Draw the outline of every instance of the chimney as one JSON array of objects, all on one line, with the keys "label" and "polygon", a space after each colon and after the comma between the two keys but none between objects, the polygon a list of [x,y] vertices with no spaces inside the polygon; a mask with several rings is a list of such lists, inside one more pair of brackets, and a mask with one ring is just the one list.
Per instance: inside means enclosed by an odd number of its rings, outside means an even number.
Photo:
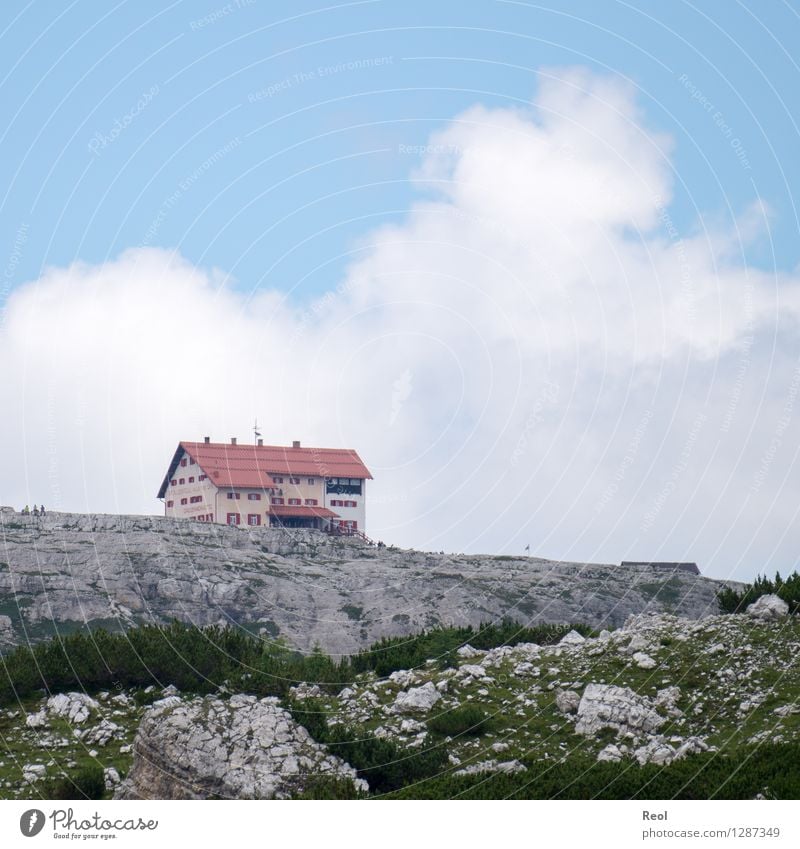
[{"label": "chimney", "polygon": [[210,438],[209,436],[205,436],[204,439],[204,443],[206,444],[210,444]]},{"label": "chimney", "polygon": [[230,444],[235,446],[237,443],[237,439],[236,437],[232,437],[230,440]]},{"label": "chimney", "polygon": [[258,446],[263,446],[263,438],[258,438],[257,443]]},{"label": "chimney", "polygon": [[299,440],[295,440],[294,442],[293,440],[292,447],[295,448],[300,448],[301,446],[301,444]]}]

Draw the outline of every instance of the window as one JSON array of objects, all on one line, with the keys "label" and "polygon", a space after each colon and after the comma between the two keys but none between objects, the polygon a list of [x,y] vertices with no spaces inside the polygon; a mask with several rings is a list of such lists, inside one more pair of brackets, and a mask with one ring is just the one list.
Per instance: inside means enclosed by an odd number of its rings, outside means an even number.
[{"label": "window", "polygon": [[291,477],[290,479],[290,483],[293,484],[300,484],[300,478],[295,477]]},{"label": "window", "polygon": [[186,498],[182,498],[181,501],[181,505],[185,505],[188,503],[188,499]]},{"label": "window", "polygon": [[187,460],[188,459],[184,458],[180,460],[180,463],[181,467],[186,467],[187,465]]},{"label": "window", "polygon": [[199,474],[198,481],[200,482],[204,481],[207,479],[207,475],[203,474],[201,474],[200,476]]},{"label": "window", "polygon": [[330,505],[333,506],[340,506],[342,502],[336,499],[332,499],[331,501],[330,499]]},{"label": "window", "polygon": [[315,485],[315,479],[313,478],[308,478],[308,484],[311,485]]},{"label": "window", "polygon": [[168,500],[165,505],[169,508],[173,507],[174,503],[172,500]]},{"label": "window", "polygon": [[284,498],[274,497],[270,500],[273,505],[283,505],[284,503]]},{"label": "window", "polygon": [[261,500],[261,494],[259,493],[249,493],[248,496],[248,500],[254,501],[259,500]]},{"label": "window", "polygon": [[358,527],[357,521],[353,521],[350,521],[349,525],[352,529],[356,530]]},{"label": "window", "polygon": [[179,480],[179,484],[181,485],[185,484],[185,478],[180,478]]},{"label": "window", "polygon": [[301,499],[297,498],[289,498],[288,500],[288,504],[294,506],[301,505]]},{"label": "window", "polygon": [[273,477],[273,481],[280,484],[284,483],[284,478],[282,477]]},{"label": "window", "polygon": [[238,499],[240,498],[240,493],[236,492],[227,492],[227,497],[229,500]]},{"label": "window", "polygon": [[308,506],[315,506],[319,505],[317,499],[309,498],[310,499],[305,499],[305,504]]},{"label": "window", "polygon": [[209,522],[213,522],[213,513],[211,514],[206,514],[206,517]]},{"label": "window", "polygon": [[357,507],[357,502],[353,501],[350,501],[349,504],[350,507]]},{"label": "window", "polygon": [[190,484],[195,482],[195,478],[193,476],[188,478],[188,483],[190,483]]},{"label": "window", "polygon": [[190,498],[190,503],[199,503],[203,500],[203,496],[197,495],[199,496],[194,496]]},{"label": "window", "polygon": [[360,479],[348,478],[333,478],[326,478],[326,491],[328,494],[349,495],[362,495],[362,482]]},{"label": "window", "polygon": [[172,479],[170,482],[171,486],[176,486],[177,484],[177,479]]},{"label": "window", "polygon": [[240,515],[237,513],[227,513],[227,525],[240,525]]},{"label": "window", "polygon": [[261,516],[258,514],[248,514],[248,525],[253,526],[257,526],[261,524]]}]

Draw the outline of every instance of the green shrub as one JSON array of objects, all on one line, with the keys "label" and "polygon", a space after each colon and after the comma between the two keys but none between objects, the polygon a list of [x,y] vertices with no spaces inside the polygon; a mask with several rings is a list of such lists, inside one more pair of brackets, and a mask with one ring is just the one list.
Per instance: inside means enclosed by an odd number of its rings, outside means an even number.
[{"label": "green shrub", "polygon": [[737,591],[729,587],[722,588],[717,594],[717,601],[722,612],[731,613],[739,613],[743,611],[760,597],[769,594],[775,594],[788,603],[791,614],[796,614],[800,608],[800,575],[796,570],[784,580],[777,571],[774,579],[759,575],[753,583],[745,585],[743,590]]},{"label": "green shrub", "polygon": [[491,723],[490,719],[477,704],[467,704],[437,715],[428,720],[427,725],[430,731],[443,736],[455,737],[460,736],[477,736],[488,731]]},{"label": "green shrub", "polygon": [[372,794],[383,794],[440,774],[447,766],[447,753],[443,745],[425,749],[409,749],[389,740],[375,737],[359,728],[338,725],[329,726],[323,706],[318,700],[310,699],[290,703],[289,708],[294,720],[305,727],[316,741],[328,747],[331,752],[344,760],[356,769],[359,777],[367,780]]},{"label": "green shrub", "polygon": [[593,630],[585,625],[547,625],[523,626],[509,618],[500,622],[473,627],[438,627],[415,636],[385,638],[350,658],[350,667],[355,674],[371,670],[382,677],[401,669],[412,669],[420,666],[430,659],[436,659],[442,668],[457,665],[457,649],[468,643],[478,649],[486,650],[505,645],[511,646],[526,642],[548,645],[557,642],[573,628],[588,637]]},{"label": "green shrub", "polygon": [[574,755],[562,763],[527,762],[528,771],[514,774],[488,773],[466,776],[439,776],[407,786],[390,794],[391,799],[569,799],[582,800],[605,799],[753,799],[759,794],[778,799],[795,800],[800,792],[800,743],[766,744],[740,749],[729,755],[710,752],[691,756],[665,767],[652,764],[641,767],[630,762],[610,763],[598,762],[585,756]]},{"label": "green shrub", "polygon": [[293,799],[310,800],[351,800],[365,798],[366,794],[359,792],[352,781],[346,778],[329,776],[313,776],[306,784],[302,791],[292,797]]},{"label": "green shrub", "polygon": [[42,798],[54,800],[79,800],[83,799],[94,800],[102,799],[105,794],[105,784],[102,766],[94,764],[82,768],[73,775],[51,780],[43,787]]}]

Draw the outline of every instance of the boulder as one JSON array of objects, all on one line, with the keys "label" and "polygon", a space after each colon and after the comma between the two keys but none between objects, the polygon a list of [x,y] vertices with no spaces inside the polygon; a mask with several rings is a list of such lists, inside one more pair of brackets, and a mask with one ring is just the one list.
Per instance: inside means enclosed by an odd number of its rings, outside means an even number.
[{"label": "boulder", "polygon": [[681,691],[679,687],[672,685],[658,691],[654,700],[655,706],[664,710],[668,716],[675,718],[683,715],[683,713],[677,706],[677,702],[681,696]]},{"label": "boulder", "polygon": [[99,708],[99,702],[83,693],[72,693],[58,694],[48,699],[46,705],[46,709],[49,713],[65,718],[72,724],[81,724],[89,719],[91,712]]},{"label": "boulder", "polygon": [[704,752],[709,750],[708,744],[701,738],[696,736],[692,736],[683,741],[677,748],[674,759],[678,760],[689,755]]},{"label": "boulder", "polygon": [[620,762],[623,757],[623,753],[617,745],[613,744],[609,744],[598,753],[597,757],[597,761],[602,762]]},{"label": "boulder", "polygon": [[655,660],[649,655],[643,652],[635,652],[632,657],[633,662],[640,668],[647,670],[655,668],[657,664]]},{"label": "boulder", "polygon": [[634,752],[634,756],[641,766],[650,763],[658,765],[667,765],[675,759],[676,755],[676,750],[659,736],[650,740],[644,745],[638,748]]},{"label": "boulder", "polygon": [[104,718],[98,725],[85,731],[80,735],[83,742],[88,745],[92,745],[105,746],[121,733],[122,729],[115,723]]},{"label": "boulder", "polygon": [[29,728],[41,728],[47,726],[47,711],[43,709],[34,713],[29,713],[26,718],[26,726]]},{"label": "boulder", "polygon": [[564,646],[583,644],[586,640],[580,633],[574,630],[572,630],[562,637],[558,644]]},{"label": "boulder", "polygon": [[14,636],[12,621],[9,616],[0,614],[0,643],[8,642],[9,643],[13,642]]},{"label": "boulder", "polygon": [[593,737],[602,729],[609,728],[621,735],[636,737],[646,736],[660,727],[666,720],[656,712],[650,700],[637,694],[629,688],[613,685],[589,683],[585,688],[577,709],[578,719],[575,731],[585,736]]},{"label": "boulder", "polygon": [[112,767],[108,767],[103,769],[104,782],[106,790],[114,790],[121,782],[121,778],[116,768]]},{"label": "boulder", "polygon": [[486,772],[502,772],[511,774],[526,771],[526,767],[517,760],[498,762],[495,760],[490,760],[479,763],[472,764],[462,769],[455,771],[454,775],[471,775]]},{"label": "boulder", "polygon": [[475,648],[468,644],[459,647],[457,651],[457,656],[464,658],[472,658],[482,656],[484,652]]},{"label": "boulder", "polygon": [[561,712],[569,714],[576,713],[581,699],[580,694],[573,690],[559,690],[556,694],[555,702],[557,707]]},{"label": "boulder", "polygon": [[747,607],[745,612],[749,616],[762,621],[772,621],[780,619],[788,615],[789,609],[788,604],[776,595],[772,594],[768,594],[760,597],[752,604]]},{"label": "boulder", "polygon": [[422,686],[409,689],[398,694],[393,707],[395,713],[402,713],[427,712],[441,699],[441,694],[431,681]]},{"label": "boulder", "polygon": [[366,789],[366,783],[356,777],[355,770],[314,741],[303,727],[296,724],[289,713],[280,707],[277,699],[238,695],[226,700],[210,696],[186,701],[167,699],[155,704],[145,712],[134,742],[133,763],[130,773],[114,794],[117,799],[191,799],[224,798],[260,799],[290,798],[300,792],[312,777],[326,775],[349,779],[360,789]]},{"label": "boulder", "polygon": [[35,782],[45,777],[46,773],[46,766],[42,764],[25,764],[22,769],[23,775],[23,783],[30,784]]}]

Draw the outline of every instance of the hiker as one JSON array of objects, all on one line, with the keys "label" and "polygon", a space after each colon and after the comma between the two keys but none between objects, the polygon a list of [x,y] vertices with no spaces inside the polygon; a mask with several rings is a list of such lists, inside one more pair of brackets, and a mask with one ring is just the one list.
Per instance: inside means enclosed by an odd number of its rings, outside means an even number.
[{"label": "hiker", "polygon": [[43,504],[40,507],[40,515],[43,516],[45,515],[45,508]]},{"label": "hiker", "polygon": [[33,515],[36,516],[40,515],[39,514],[39,510],[37,505],[34,505],[33,511]]},{"label": "hiker", "polygon": [[28,505],[25,505],[24,509],[22,510],[22,514],[24,515],[28,515],[30,514],[30,510]]}]

